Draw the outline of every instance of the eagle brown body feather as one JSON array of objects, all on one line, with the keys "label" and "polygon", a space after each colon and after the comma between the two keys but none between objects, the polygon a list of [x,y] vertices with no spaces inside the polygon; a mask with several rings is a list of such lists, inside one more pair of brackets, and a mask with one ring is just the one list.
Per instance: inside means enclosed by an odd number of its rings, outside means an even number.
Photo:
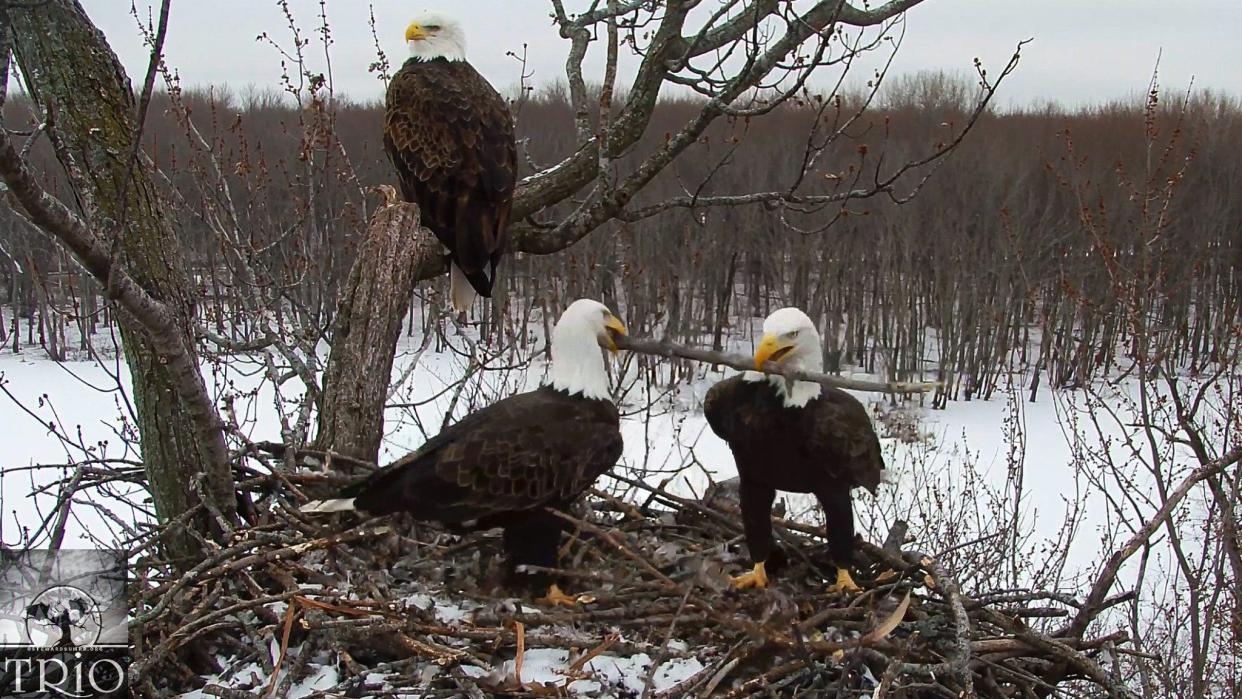
[{"label": "eagle brown body feather", "polygon": [[354,508],[376,515],[404,511],[421,520],[442,522],[454,528],[505,528],[504,546],[512,565],[527,564],[554,567],[563,520],[544,508],[564,509],[615,463],[623,451],[617,408],[609,401],[584,398],[546,387],[507,398],[469,415],[439,433],[414,452],[381,469],[362,482],[345,489],[339,497],[354,498]]},{"label": "eagle brown body feather", "polygon": [[387,90],[384,123],[384,145],[398,173],[404,198],[419,205],[422,221],[448,249],[453,260],[480,295],[490,296],[496,266],[505,247],[517,167],[513,123],[505,100],[469,63],[438,58],[430,60],[411,58],[394,75]]},{"label": "eagle brown body feather", "polygon": [[707,393],[703,410],[712,430],[730,446],[739,474],[742,517],[749,552],[753,562],[765,562],[772,573],[784,560],[774,545],[770,515],[776,490],[815,494],[824,510],[830,551],[836,565],[848,568],[852,560],[854,530],[851,488],[864,487],[874,493],[884,467],[879,441],[866,410],[858,400],[842,390],[826,387],[803,407],[786,407],[776,388],[766,380],[751,381],[739,376],[716,383]]}]

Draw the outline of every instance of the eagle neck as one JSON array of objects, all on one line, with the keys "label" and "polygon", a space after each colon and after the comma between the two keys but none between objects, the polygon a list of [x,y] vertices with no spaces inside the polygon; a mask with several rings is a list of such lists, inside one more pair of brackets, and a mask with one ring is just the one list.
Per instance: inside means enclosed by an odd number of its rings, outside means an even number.
[{"label": "eagle neck", "polygon": [[593,332],[574,327],[564,328],[559,325],[553,331],[551,350],[552,356],[550,371],[551,386],[572,395],[579,394],[586,398],[605,400],[609,399],[608,383],[602,351]]},{"label": "eagle neck", "polygon": [[[822,390],[819,383],[807,381],[794,381],[778,375],[768,375],[768,380],[775,388],[785,407],[804,407],[813,399],[819,396]],[[822,372],[822,360],[817,353],[812,352],[810,356],[803,353],[785,364],[788,368],[817,373]]]},{"label": "eagle neck", "polygon": [[462,62],[466,61],[465,48],[460,42],[445,38],[436,38],[413,42],[408,42],[410,55],[413,60],[420,62],[430,62],[438,59],[453,62]]}]

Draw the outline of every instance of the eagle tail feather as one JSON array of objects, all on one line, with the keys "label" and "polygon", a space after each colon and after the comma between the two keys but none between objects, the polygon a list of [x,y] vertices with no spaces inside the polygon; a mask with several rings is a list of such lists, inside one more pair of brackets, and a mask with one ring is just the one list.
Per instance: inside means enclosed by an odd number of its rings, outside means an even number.
[{"label": "eagle tail feather", "polygon": [[304,514],[342,512],[355,510],[355,498],[337,498],[333,499],[317,500],[309,502],[301,507],[299,511]]},{"label": "eagle tail feather", "polygon": [[[490,283],[481,271],[475,275],[469,275],[454,262],[450,263],[450,295],[453,308],[457,313],[465,313],[471,306],[479,294],[479,286],[484,285],[486,292],[480,295],[490,296]],[[476,276],[483,280],[482,284],[477,283]]]}]

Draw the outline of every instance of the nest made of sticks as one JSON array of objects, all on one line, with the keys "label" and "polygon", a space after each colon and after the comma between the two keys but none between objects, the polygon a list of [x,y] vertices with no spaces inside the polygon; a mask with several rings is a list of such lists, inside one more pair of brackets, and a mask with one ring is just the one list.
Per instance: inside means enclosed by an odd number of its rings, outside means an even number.
[{"label": "nest made of sticks", "polygon": [[540,607],[504,586],[499,536],[493,532],[459,536],[400,517],[363,520],[352,514],[310,519],[294,510],[296,483],[323,475],[283,474],[264,485],[273,503],[254,527],[235,531],[231,543],[185,574],[145,562],[133,603],[136,690],[152,696],[191,691],[221,697],[312,696],[521,696],[712,697],[783,696],[993,697],[1044,696],[1055,687],[1063,694],[1126,693],[1098,659],[1118,638],[1071,638],[1039,633],[1033,621],[1067,614],[1063,596],[1027,590],[972,599],[960,593],[952,575],[931,557],[906,547],[905,525],[898,525],[881,547],[859,540],[856,579],[864,592],[853,596],[826,593],[830,572],[821,529],[787,520],[776,521],[790,563],[767,591],[730,590],[728,576],[748,569],[736,500],[723,488],[700,500],[685,499],[633,480],[649,497],[635,504],[595,490],[561,551],[561,577],[586,602],[573,609]]}]

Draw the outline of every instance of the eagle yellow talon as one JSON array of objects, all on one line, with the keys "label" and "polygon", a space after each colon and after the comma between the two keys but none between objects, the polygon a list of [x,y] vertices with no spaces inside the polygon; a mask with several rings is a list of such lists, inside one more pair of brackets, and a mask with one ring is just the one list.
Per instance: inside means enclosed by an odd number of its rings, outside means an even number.
[{"label": "eagle yellow talon", "polygon": [[737,590],[743,590],[751,588],[762,589],[766,588],[769,582],[763,562],[757,562],[751,572],[731,578],[732,587]]},{"label": "eagle yellow talon", "polygon": [[828,594],[846,593],[849,594],[857,594],[862,592],[862,589],[855,583],[850,574],[845,568],[838,568],[836,582],[827,589]]},{"label": "eagle yellow talon", "polygon": [[572,607],[578,605],[580,601],[579,597],[565,594],[555,583],[550,586],[546,595],[534,601],[541,604],[555,607],[564,606]]}]

